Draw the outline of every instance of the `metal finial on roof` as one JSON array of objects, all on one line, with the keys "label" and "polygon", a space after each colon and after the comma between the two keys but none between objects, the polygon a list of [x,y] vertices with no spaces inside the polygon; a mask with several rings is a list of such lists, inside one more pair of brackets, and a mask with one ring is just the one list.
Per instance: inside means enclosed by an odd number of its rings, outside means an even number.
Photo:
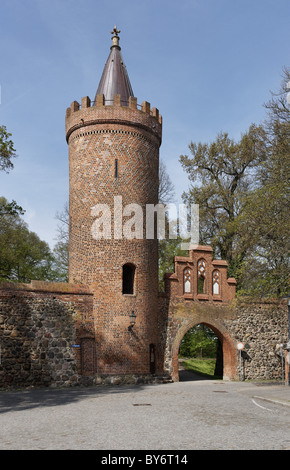
[{"label": "metal finial on roof", "polygon": [[113,105],[114,95],[116,94],[120,95],[121,103],[122,106],[128,106],[129,97],[134,95],[127,71],[124,63],[119,45],[119,38],[118,33],[120,33],[116,26],[111,33],[113,35],[112,39],[113,43],[110,49],[110,53],[106,62],[97,90],[96,96],[102,94],[104,95],[105,104],[109,105]]},{"label": "metal finial on roof", "polygon": [[113,33],[112,40],[112,47],[119,47],[119,39],[120,39],[118,35],[120,32],[120,30],[117,30],[116,24],[115,26],[111,32],[112,35]]}]

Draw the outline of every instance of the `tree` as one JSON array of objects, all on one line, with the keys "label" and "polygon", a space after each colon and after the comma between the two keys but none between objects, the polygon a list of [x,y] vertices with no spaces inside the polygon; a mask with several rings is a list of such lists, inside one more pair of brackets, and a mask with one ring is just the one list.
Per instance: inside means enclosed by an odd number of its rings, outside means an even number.
[{"label": "tree", "polygon": [[243,208],[243,197],[254,188],[258,169],[266,157],[265,134],[262,126],[251,125],[248,131],[242,135],[240,141],[236,142],[226,133],[219,133],[216,140],[209,144],[191,142],[189,146],[192,158],[186,155],[180,155],[180,161],[182,166],[187,173],[192,184],[189,193],[182,196],[185,204],[199,204],[200,230],[200,243],[212,246],[215,256],[227,260],[229,264],[229,275],[239,278],[239,270],[247,248],[246,246],[241,246],[237,223],[237,219]]},{"label": "tree", "polygon": [[158,198],[158,202],[165,205],[169,203],[170,202],[172,202],[175,196],[175,191],[173,183],[171,181],[167,171],[165,163],[161,160],[159,166],[159,179]]},{"label": "tree", "polygon": [[4,197],[0,198],[0,218],[7,215],[23,215],[25,211],[24,210],[23,208],[16,203],[16,201],[12,200],[12,202],[8,202]]},{"label": "tree", "polygon": [[[159,256],[158,260],[159,288],[160,292],[164,290],[164,275],[169,272],[174,272],[174,260],[175,256],[186,256],[187,254],[180,246],[183,241],[178,234],[178,226],[177,221],[172,221],[172,225],[175,225],[175,232],[174,234],[175,238],[169,238],[169,220],[166,214],[166,235],[164,239],[159,239],[158,244],[158,252]],[[159,204],[166,205],[173,202],[175,195],[175,188],[169,176],[164,162],[160,160],[159,171],[159,179],[158,200]]]},{"label": "tree", "polygon": [[158,259],[159,267],[159,290],[162,291],[164,290],[164,275],[167,273],[174,272],[175,266],[174,260],[176,256],[188,256],[188,252],[181,249],[181,244],[184,240],[177,234],[176,238],[166,238],[158,240],[159,256],[159,261]]},{"label": "tree", "polygon": [[[4,171],[8,173],[13,167],[12,159],[16,157],[16,153],[13,141],[9,138],[13,135],[7,132],[6,126],[0,126],[0,171]],[[13,200],[10,203],[3,198],[0,198],[0,218],[4,215],[10,214],[12,215],[23,214],[24,212],[23,208],[20,206]]]},{"label": "tree", "polygon": [[9,138],[13,135],[7,131],[6,126],[0,126],[0,171],[5,171],[8,173],[13,167],[12,159],[16,157],[16,153],[13,141]]},{"label": "tree", "polygon": [[248,197],[244,212],[239,220],[244,234],[244,242],[248,244],[250,251],[247,261],[247,267],[243,276],[243,286],[244,290],[255,294],[280,296],[289,293],[289,254],[290,250],[289,239],[290,226],[289,203],[289,195],[290,169],[289,165],[290,145],[290,125],[285,123],[276,123],[276,135],[271,144],[269,151],[269,157],[261,171],[261,186],[251,193]]},{"label": "tree", "polygon": [[57,212],[55,218],[60,222],[57,227],[57,239],[58,241],[63,243],[64,244],[69,242],[69,206],[67,202],[65,204],[62,212]]},{"label": "tree", "polygon": [[236,143],[229,139],[228,134],[220,134],[212,144],[190,144],[190,150],[194,157],[180,156],[181,163],[193,185],[188,195],[183,195],[185,202],[200,204],[200,242],[212,245],[216,256],[226,259],[229,263],[229,275],[237,278],[239,292],[254,295],[282,296],[289,292],[289,231],[290,227],[289,208],[290,168],[289,164],[290,146],[290,104],[287,99],[290,80],[290,68],[284,68],[282,84],[278,93],[272,93],[272,99],[265,105],[268,115],[263,125],[252,125],[247,133],[242,136],[240,142]]},{"label": "tree", "polygon": [[249,246],[249,255],[246,261],[246,269],[244,270],[242,283],[244,291],[253,295],[266,295],[282,296],[288,294],[290,289],[289,280],[289,270],[290,266],[289,259],[290,246],[289,242],[290,222],[289,207],[290,173],[290,105],[287,101],[288,87],[290,76],[290,69],[284,68],[282,84],[278,93],[272,93],[272,98],[265,106],[268,112],[267,119],[265,123],[267,151],[267,158],[261,167],[257,175],[258,187],[248,195],[243,213],[240,218],[240,223],[244,236],[244,242]]},{"label": "tree", "polygon": [[65,203],[64,207],[62,212],[56,212],[56,219],[60,222],[57,227],[57,242],[53,250],[53,254],[55,261],[55,268],[59,275],[59,281],[64,282],[68,282],[68,273],[69,251],[69,208],[68,203]]},{"label": "tree", "polygon": [[282,79],[281,83],[280,88],[277,92],[271,92],[272,98],[266,103],[264,105],[268,112],[268,116],[270,127],[272,126],[273,122],[278,121],[281,123],[285,122],[289,123],[290,117],[290,104],[287,99],[290,89],[289,83],[290,81],[290,68],[285,66],[282,71]]},{"label": "tree", "polygon": [[[33,279],[44,280],[54,280],[57,274],[53,269],[53,257],[47,243],[40,240],[38,236],[33,232],[29,231],[26,223],[22,220],[18,214],[14,214],[8,213],[0,216],[0,279],[3,280],[17,282],[29,282]],[[8,204],[5,198],[0,198],[0,206],[4,207]]]},{"label": "tree", "polygon": [[[13,200],[9,203],[4,197],[0,197],[0,280],[19,282],[29,282],[33,279],[44,280],[62,280],[60,271],[47,243],[39,239],[38,235],[29,230],[27,224],[19,217],[25,213],[24,209]],[[4,171],[8,173],[13,167],[12,159],[16,157],[16,154],[13,141],[11,139],[12,134],[8,133],[5,126],[0,126],[0,171]]]},{"label": "tree", "polygon": [[184,357],[202,357],[215,358],[217,350],[218,339],[214,332],[207,325],[199,324],[188,330],[184,336],[181,342],[180,349],[180,355]]}]

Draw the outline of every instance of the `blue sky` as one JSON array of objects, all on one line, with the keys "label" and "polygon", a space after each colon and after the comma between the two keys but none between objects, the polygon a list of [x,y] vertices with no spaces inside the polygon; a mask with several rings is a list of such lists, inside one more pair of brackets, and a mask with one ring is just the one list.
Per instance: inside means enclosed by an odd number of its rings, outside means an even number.
[{"label": "blue sky", "polygon": [[163,117],[163,139],[160,155],[175,186],[177,202],[181,202],[180,194],[188,189],[188,180],[179,163],[179,155],[188,153],[190,141],[210,142],[220,131],[226,131],[233,139],[239,139],[242,132],[246,131],[251,123],[259,123],[266,117],[263,105],[270,97],[270,91],[279,89],[283,65],[290,66],[290,0],[117,0],[1,0],[0,33],[1,52],[0,71],[1,98],[0,111],[0,124],[5,125],[12,136],[19,157],[14,162],[15,168],[8,174],[0,172],[0,194],[10,200],[15,199],[26,211],[25,217],[30,229],[54,247],[57,223],[55,213],[62,210],[68,198],[68,150],[65,138],[64,121],[66,108],[74,101],[88,95],[93,99],[112,43],[110,32],[116,23],[120,31],[120,44],[133,89],[139,103],[146,100],[159,109]]}]

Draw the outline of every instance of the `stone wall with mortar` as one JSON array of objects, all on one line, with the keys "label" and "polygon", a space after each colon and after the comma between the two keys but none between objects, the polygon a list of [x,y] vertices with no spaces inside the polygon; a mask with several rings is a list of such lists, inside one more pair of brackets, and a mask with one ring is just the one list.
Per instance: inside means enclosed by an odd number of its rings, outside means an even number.
[{"label": "stone wall with mortar", "polygon": [[192,327],[202,322],[214,330],[222,342],[224,362],[224,379],[238,380],[240,375],[239,364],[239,354],[236,348],[237,341],[242,341],[245,346],[242,355],[242,380],[282,380],[282,359],[283,349],[279,345],[287,343],[288,313],[286,301],[255,301],[243,298],[226,303],[191,300],[175,296],[171,298],[164,293],[159,295],[158,340],[156,350],[158,362],[164,364],[164,374],[154,376],[138,374],[101,374],[98,365],[98,344],[94,335],[93,296],[84,286],[65,284],[44,283],[33,281],[30,285],[16,284],[0,284],[0,389],[11,387],[69,386],[95,384],[112,385],[163,382],[169,379],[178,380],[178,353],[180,343],[185,333]]},{"label": "stone wall with mortar", "polygon": [[92,315],[92,295],[84,287],[65,284],[58,284],[33,281],[30,285],[0,283],[0,346],[1,350],[0,365],[0,388],[36,386],[59,386],[74,385],[84,381],[81,352],[79,346],[85,339],[94,337],[94,331]]},{"label": "stone wall with mortar", "polygon": [[160,337],[165,345],[164,360],[164,369],[172,376],[173,380],[178,380],[178,356],[180,343],[185,333],[195,325],[202,323],[210,327],[217,335],[221,341],[223,348],[224,370],[223,376],[225,380],[238,380],[240,376],[240,368],[239,353],[236,347],[238,342],[242,342],[245,346],[242,353],[242,380],[282,380],[282,361],[281,354],[285,354],[280,344],[286,345],[288,338],[288,309],[285,301],[264,300],[257,302],[247,299],[239,299],[227,304],[218,304],[211,302],[190,301],[182,298],[168,298],[164,296],[160,299],[163,324],[163,332]]},{"label": "stone wall with mortar", "polygon": [[[282,378],[282,359],[288,338],[288,311],[286,300],[272,300],[268,299],[258,300],[235,297],[235,279],[227,278],[227,262],[220,260],[212,260],[212,247],[193,245],[189,248],[189,257],[175,257],[175,271],[165,275],[165,292],[159,296],[159,350],[164,352],[163,356],[164,370],[175,380],[179,380],[178,365],[178,357],[180,344],[186,332],[191,328],[201,323],[206,325],[214,331],[222,344],[223,352],[223,379],[235,380],[241,378],[245,380],[277,380]],[[204,267],[203,273],[204,281],[202,294],[198,290],[198,280],[200,259]],[[237,342],[242,342],[244,346],[241,357],[237,347]],[[219,283],[214,288],[214,282]]]},{"label": "stone wall with mortar", "polygon": [[246,298],[237,300],[235,308],[235,317],[230,321],[225,319],[225,325],[235,342],[241,341],[245,346],[242,352],[242,378],[248,380],[282,380],[282,355],[284,358],[284,349],[288,340],[288,308],[285,300],[280,301],[270,300],[254,301]]}]

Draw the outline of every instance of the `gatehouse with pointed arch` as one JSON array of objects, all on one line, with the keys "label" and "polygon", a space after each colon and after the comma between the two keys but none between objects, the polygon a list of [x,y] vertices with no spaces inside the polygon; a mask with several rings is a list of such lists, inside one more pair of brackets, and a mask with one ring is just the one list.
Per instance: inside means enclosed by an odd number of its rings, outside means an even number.
[{"label": "gatehouse with pointed arch", "polygon": [[[288,315],[286,302],[278,299],[255,299],[236,298],[236,280],[228,276],[226,260],[213,259],[213,250],[210,246],[190,245],[187,257],[176,256],[174,271],[165,275],[165,291],[159,293],[158,266],[158,242],[157,235],[147,237],[143,225],[138,235],[130,238],[123,233],[122,217],[128,217],[136,204],[146,215],[146,208],[158,205],[159,169],[159,149],[161,144],[163,120],[158,110],[147,101],[137,102],[121,53],[119,31],[116,26],[112,32],[112,45],[98,86],[92,100],[87,96],[73,101],[66,111],[65,124],[65,135],[68,146],[69,174],[69,283],[33,281],[29,284],[14,284],[0,283],[0,387],[15,386],[69,386],[77,384],[108,384],[179,381],[178,360],[180,342],[187,331],[195,325],[203,324],[211,328],[220,340],[223,352],[223,379],[278,379],[281,375],[281,346],[287,342],[287,329]],[[238,369],[237,341],[245,344],[242,360],[242,371]],[[123,200],[117,208],[113,203]],[[113,223],[109,219],[108,214],[114,216]]]}]

